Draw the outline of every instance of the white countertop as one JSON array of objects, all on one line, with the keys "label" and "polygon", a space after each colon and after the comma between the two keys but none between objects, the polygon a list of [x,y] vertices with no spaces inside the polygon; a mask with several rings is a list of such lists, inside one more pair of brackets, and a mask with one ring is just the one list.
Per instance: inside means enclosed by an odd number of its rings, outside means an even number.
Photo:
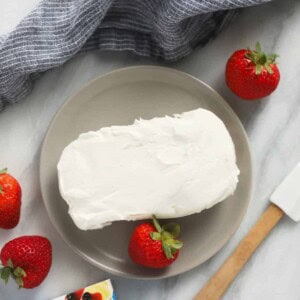
[{"label": "white countertop", "polygon": [[[50,121],[66,98],[91,79],[114,69],[130,65],[149,64],[158,64],[150,60],[123,53],[114,53],[92,52],[76,57],[62,67],[47,72],[36,83],[34,91],[25,100],[16,105],[7,107],[0,115],[0,145],[1,157],[0,166],[7,167],[20,181],[23,188],[23,204],[20,224],[13,230],[0,230],[0,245],[13,238],[22,235],[40,234],[49,238],[53,246],[53,263],[50,273],[40,287],[32,290],[18,290],[12,282],[0,290],[0,300],[45,300],[86,285],[111,277],[120,300],[182,300],[190,300],[217,269],[255,222],[268,204],[268,197],[283,178],[300,160],[300,145],[299,141],[300,123],[300,70],[299,40],[300,24],[300,2],[289,0],[278,0],[265,5],[247,9],[223,32],[214,41],[204,48],[195,50],[191,56],[177,63],[169,66],[188,72],[206,82],[218,91],[229,103],[240,118],[246,129],[250,140],[253,156],[255,180],[254,195],[246,215],[238,231],[220,252],[206,263],[187,273],[170,279],[157,281],[142,281],[123,279],[103,272],[85,262],[65,244],[49,221],[40,193],[38,173],[40,147]],[[255,299],[296,300],[300,298],[300,238],[300,226],[285,217],[254,255],[236,279],[224,297],[225,300],[251,300]],[[227,58],[234,50],[248,46],[253,46],[257,40],[269,50],[280,54],[281,82],[276,92],[268,98],[258,102],[248,102],[240,100],[229,91],[224,82],[224,69]]]}]

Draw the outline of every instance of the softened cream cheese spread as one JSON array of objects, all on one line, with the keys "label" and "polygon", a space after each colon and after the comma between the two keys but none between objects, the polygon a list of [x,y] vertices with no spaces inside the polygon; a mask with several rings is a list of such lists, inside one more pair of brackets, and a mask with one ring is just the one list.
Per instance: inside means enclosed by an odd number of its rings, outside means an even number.
[{"label": "softened cream cheese spread", "polygon": [[92,131],[82,134],[64,149],[57,167],[60,193],[69,206],[69,213],[76,225],[82,230],[97,229],[110,224],[115,221],[144,219],[150,217],[154,214],[159,218],[170,218],[181,217],[197,213],[218,203],[234,193],[237,185],[239,171],[237,166],[234,145],[230,136],[223,122],[212,112],[202,109],[198,109],[177,115],[155,118],[148,120],[138,119],[132,125],[104,127],[97,131]]}]

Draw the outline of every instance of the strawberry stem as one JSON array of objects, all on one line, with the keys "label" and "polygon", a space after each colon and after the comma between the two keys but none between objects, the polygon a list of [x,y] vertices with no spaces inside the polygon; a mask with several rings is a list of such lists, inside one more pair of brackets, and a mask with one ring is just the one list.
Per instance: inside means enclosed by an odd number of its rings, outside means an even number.
[{"label": "strawberry stem", "polygon": [[19,289],[23,287],[23,282],[22,278],[27,276],[25,271],[20,267],[14,267],[13,263],[11,259],[8,259],[6,265],[7,266],[1,266],[0,269],[0,276],[2,280],[3,280],[5,284],[7,283],[10,277],[13,278],[18,285]]},{"label": "strawberry stem", "polygon": [[165,225],[161,227],[158,221],[154,215],[153,216],[153,222],[154,226],[157,231],[158,232],[151,232],[150,235],[151,239],[157,241],[161,241],[162,247],[163,250],[167,258],[170,259],[174,258],[174,254],[180,249],[182,248],[183,244],[182,242],[177,239],[175,239],[179,236],[180,232],[180,227],[178,224],[174,223],[170,223]]},{"label": "strawberry stem", "polygon": [[261,46],[259,42],[257,42],[255,47],[255,51],[248,48],[248,50],[245,54],[245,57],[252,61],[255,65],[255,73],[256,75],[260,75],[263,70],[266,69],[269,74],[273,74],[273,69],[269,66],[276,63],[276,58],[279,56],[276,54],[272,54],[268,55],[263,52]]}]

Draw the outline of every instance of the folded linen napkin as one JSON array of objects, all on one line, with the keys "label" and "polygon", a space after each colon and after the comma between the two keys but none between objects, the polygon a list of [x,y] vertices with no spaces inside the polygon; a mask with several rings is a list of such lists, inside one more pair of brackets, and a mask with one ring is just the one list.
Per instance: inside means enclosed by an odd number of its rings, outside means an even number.
[{"label": "folded linen napkin", "polygon": [[203,46],[223,28],[236,13],[236,8],[258,4],[270,1],[271,0],[41,0],[35,9],[28,14],[12,32],[0,37],[0,110],[8,103],[14,103],[25,97],[31,91],[33,81],[39,73],[63,64],[78,52],[96,49],[111,50],[128,50],[143,56],[149,56],[165,60],[174,61],[186,56],[197,46]]}]

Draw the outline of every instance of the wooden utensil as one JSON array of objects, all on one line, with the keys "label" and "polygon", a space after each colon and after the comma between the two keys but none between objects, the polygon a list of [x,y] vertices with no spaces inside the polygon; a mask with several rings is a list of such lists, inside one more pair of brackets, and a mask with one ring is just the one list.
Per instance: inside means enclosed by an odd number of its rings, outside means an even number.
[{"label": "wooden utensil", "polygon": [[300,164],[298,164],[296,168],[291,172],[275,191],[272,195],[270,199],[272,202],[257,222],[243,239],[230,256],[196,296],[194,300],[215,300],[220,299],[234,279],[261,243],[268,235],[285,213],[295,221],[300,221],[300,190],[298,187],[300,183]]}]

